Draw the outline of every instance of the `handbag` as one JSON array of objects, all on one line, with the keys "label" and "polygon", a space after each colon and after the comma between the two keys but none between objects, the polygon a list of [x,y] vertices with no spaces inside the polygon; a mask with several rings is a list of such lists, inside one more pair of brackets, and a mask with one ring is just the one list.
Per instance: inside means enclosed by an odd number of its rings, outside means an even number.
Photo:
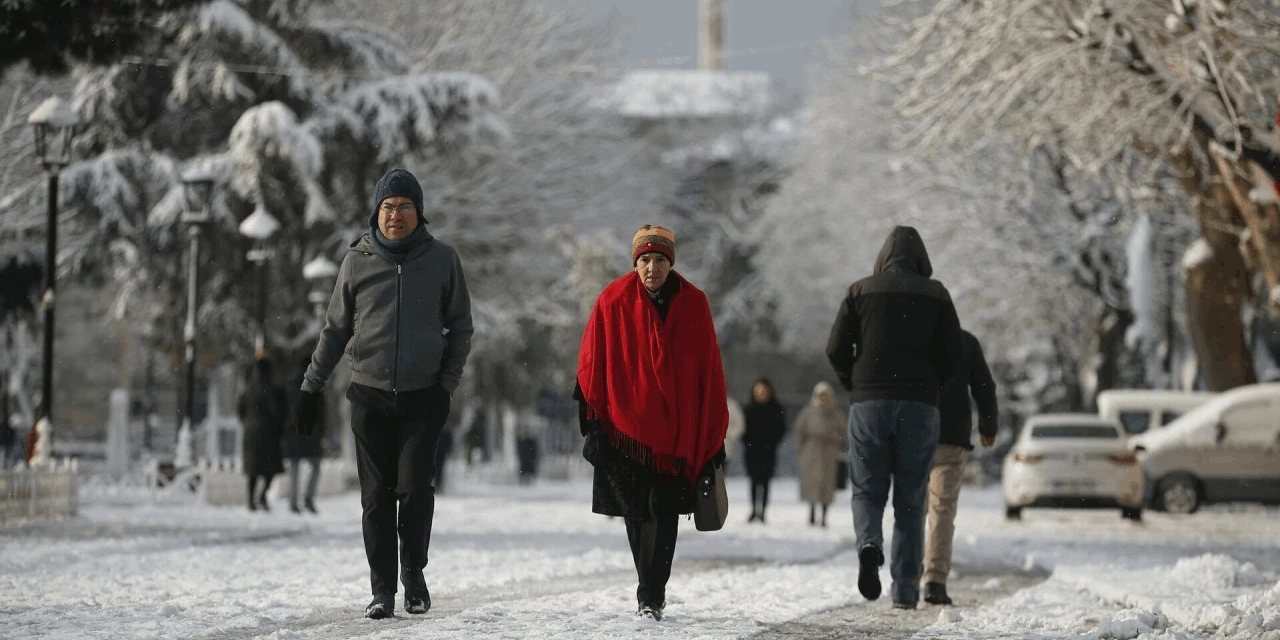
[{"label": "handbag", "polygon": [[696,529],[700,531],[716,531],[722,528],[727,518],[728,510],[728,499],[725,485],[723,465],[708,464],[697,478],[694,499],[694,517]]},{"label": "handbag", "polygon": [[846,489],[848,486],[849,475],[850,469],[849,462],[845,460],[837,460],[837,468],[836,489],[837,491]]}]

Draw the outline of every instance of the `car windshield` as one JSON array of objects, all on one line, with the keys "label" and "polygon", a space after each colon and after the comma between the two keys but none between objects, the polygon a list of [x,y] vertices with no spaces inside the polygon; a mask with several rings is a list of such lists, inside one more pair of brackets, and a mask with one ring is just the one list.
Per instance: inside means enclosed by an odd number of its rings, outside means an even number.
[{"label": "car windshield", "polygon": [[1033,438],[1085,438],[1116,439],[1120,436],[1114,427],[1106,425],[1072,424],[1058,425],[1034,425],[1031,434]]}]

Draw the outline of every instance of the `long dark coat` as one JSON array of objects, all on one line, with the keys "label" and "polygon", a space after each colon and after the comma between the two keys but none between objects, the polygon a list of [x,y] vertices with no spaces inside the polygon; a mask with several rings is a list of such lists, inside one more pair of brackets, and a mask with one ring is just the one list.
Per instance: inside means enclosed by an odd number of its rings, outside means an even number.
[{"label": "long dark coat", "polygon": [[786,426],[783,406],[774,397],[765,403],[759,403],[753,399],[744,407],[745,431],[742,439],[745,446],[745,460],[748,476],[754,481],[766,481],[772,479],[775,473],[778,448],[786,432]]},{"label": "long dark coat", "polygon": [[283,472],[281,441],[286,415],[286,403],[284,390],[273,382],[269,361],[260,360],[251,368],[245,389],[238,402],[238,414],[244,427],[243,456],[243,472],[249,476],[271,476]]}]

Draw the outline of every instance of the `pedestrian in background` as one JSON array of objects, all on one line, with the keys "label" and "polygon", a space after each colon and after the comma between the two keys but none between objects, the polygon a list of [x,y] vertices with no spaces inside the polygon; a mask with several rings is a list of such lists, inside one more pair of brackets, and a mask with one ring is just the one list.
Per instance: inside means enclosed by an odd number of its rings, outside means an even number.
[{"label": "pedestrian in background", "polygon": [[725,467],[728,471],[737,451],[737,444],[745,433],[745,417],[741,405],[730,396],[727,400],[729,420],[724,444],[726,456]]},{"label": "pedestrian in background", "polygon": [[633,271],[608,284],[595,302],[581,342],[575,397],[579,402],[579,419],[584,438],[583,456],[594,466],[592,509],[594,513],[624,518],[638,579],[637,615],[661,621],[666,603],[666,592],[676,545],[679,515],[693,513],[695,480],[706,467],[724,463],[723,445],[728,421],[726,393],[721,356],[706,294],[672,270],[675,260],[675,235],[663,227],[644,225],[632,238]]},{"label": "pedestrian in background", "polygon": [[[295,429],[287,430],[284,437],[284,454],[289,463],[290,511],[300,515],[302,507],[312,514],[318,513],[314,502],[320,478],[321,459],[324,452],[323,442],[326,430],[327,417],[323,401],[316,417],[317,428],[311,433],[306,435],[301,434]],[[286,387],[286,393],[292,396],[289,400],[289,406],[296,404],[306,368],[310,361],[309,357],[295,367],[296,375]],[[308,471],[305,485],[302,481],[302,468],[305,462]]]},{"label": "pedestrian in background", "polygon": [[914,609],[918,604],[924,540],[925,497],[939,434],[938,398],[941,387],[957,373],[963,361],[963,343],[955,308],[944,285],[930,278],[933,270],[924,243],[915,228],[899,226],[890,233],[877,258],[873,275],[853,283],[847,291],[831,330],[827,354],[841,384],[851,392],[850,428],[852,509],[860,565],[858,587],[863,596],[872,601],[881,595],[879,568],[883,563],[883,516],[891,485],[893,490],[894,532],[891,553],[891,594],[895,609]]},{"label": "pedestrian in background", "polygon": [[[826,381],[815,384],[810,403],[801,411],[792,428],[797,440],[797,460],[801,499],[809,504],[809,524],[826,527],[828,509],[833,500],[837,486],[841,452],[847,442],[847,412],[837,406],[833,388]],[[817,514],[820,506],[820,520]]]},{"label": "pedestrian in background", "polygon": [[243,426],[243,445],[242,449],[243,471],[247,479],[248,510],[269,511],[267,495],[275,475],[284,472],[281,444],[287,413],[284,389],[274,383],[272,364],[266,352],[259,352],[246,373],[244,387],[237,404],[237,414]]},{"label": "pedestrian in background", "polygon": [[924,600],[930,604],[949,605],[953,603],[947,592],[946,585],[951,566],[957,504],[966,463],[973,448],[971,441],[973,427],[970,394],[977,405],[978,427],[982,446],[993,446],[998,427],[998,413],[995,384],[978,339],[967,331],[962,331],[964,346],[964,362],[955,376],[942,390],[939,406],[941,424],[939,441],[928,486],[928,527],[924,561]]},{"label": "pedestrian in background", "polygon": [[743,437],[745,465],[750,481],[750,495],[753,508],[747,522],[765,522],[771,480],[775,474],[778,448],[785,435],[786,429],[784,410],[776,398],[772,384],[762,377],[753,384],[750,399],[744,410],[745,428]]}]

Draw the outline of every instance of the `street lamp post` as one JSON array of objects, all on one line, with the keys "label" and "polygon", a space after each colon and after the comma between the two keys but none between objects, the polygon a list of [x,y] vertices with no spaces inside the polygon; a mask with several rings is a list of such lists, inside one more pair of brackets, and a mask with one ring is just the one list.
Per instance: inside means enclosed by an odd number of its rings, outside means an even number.
[{"label": "street lamp post", "polygon": [[303,270],[303,278],[313,283],[313,287],[308,295],[308,299],[313,305],[317,319],[323,329],[323,321],[325,310],[325,304],[329,299],[329,295],[323,288],[324,282],[337,276],[339,268],[336,264],[321,255],[304,265]]},{"label": "street lamp post", "polygon": [[267,276],[265,267],[273,252],[266,246],[266,242],[276,233],[280,226],[276,219],[260,204],[239,226],[240,233],[254,241],[254,246],[247,254],[246,258],[255,265],[258,275],[259,287],[256,313],[257,317],[258,331],[255,341],[255,355],[265,354],[266,343],[265,336]]},{"label": "street lamp post", "polygon": [[57,227],[57,204],[59,171],[70,162],[72,138],[78,119],[70,104],[58,97],[51,97],[42,103],[28,118],[28,123],[32,126],[38,158],[47,175],[48,187],[48,202],[45,262],[45,289],[42,299],[44,313],[43,356],[41,418],[51,425],[53,408],[53,385]]},{"label": "street lamp post", "polygon": [[194,413],[196,353],[196,314],[198,306],[198,281],[199,243],[202,227],[210,221],[210,209],[214,183],[214,176],[205,169],[192,168],[182,175],[185,205],[182,221],[188,224],[189,249],[187,314],[183,332],[185,345],[186,373],[186,383],[183,421],[180,428],[194,428]]}]

